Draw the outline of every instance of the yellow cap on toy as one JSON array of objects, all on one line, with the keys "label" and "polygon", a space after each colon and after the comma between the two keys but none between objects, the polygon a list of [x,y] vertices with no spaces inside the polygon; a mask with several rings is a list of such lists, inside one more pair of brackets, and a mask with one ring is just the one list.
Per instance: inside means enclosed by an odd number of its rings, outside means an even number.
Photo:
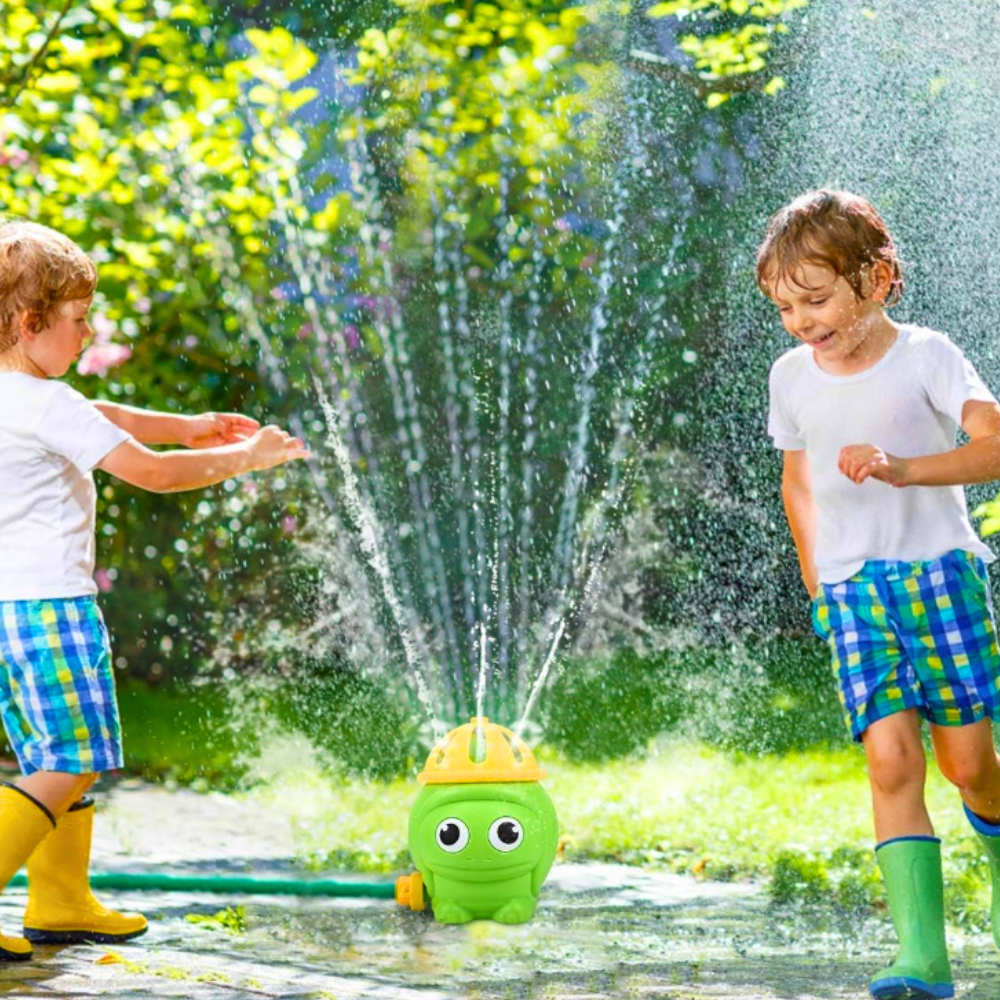
[{"label": "yellow cap on toy", "polygon": [[458,727],[442,738],[429,755],[424,769],[417,777],[423,784],[444,784],[539,781],[544,774],[526,743],[512,731],[497,724],[491,724],[486,717],[474,717],[469,724]]}]

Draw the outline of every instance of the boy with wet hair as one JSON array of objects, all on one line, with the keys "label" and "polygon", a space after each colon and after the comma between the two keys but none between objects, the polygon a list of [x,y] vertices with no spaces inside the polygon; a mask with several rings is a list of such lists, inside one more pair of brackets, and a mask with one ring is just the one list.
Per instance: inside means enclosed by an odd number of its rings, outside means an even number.
[{"label": "boy with wet hair", "polygon": [[[88,873],[93,815],[93,802],[83,796],[102,772],[122,767],[122,744],[108,636],[97,602],[94,578],[96,492],[91,471],[97,467],[139,488],[159,492],[190,490],[308,456],[302,442],[279,429],[236,414],[171,415],[89,400],[57,379],[65,375],[91,335],[86,316],[98,281],[95,266],[74,242],[50,228],[17,220],[0,225],[0,716],[23,775],[13,784],[0,785],[0,891],[27,861],[30,894],[21,937],[0,935],[0,960],[30,959],[33,943],[118,942],[146,932],[145,917],[106,910],[90,893]],[[179,444],[195,450],[153,451],[145,444]]]},{"label": "boy with wet hair", "polygon": [[[757,259],[757,284],[779,309],[783,326],[801,345],[781,356],[771,369],[769,433],[784,456],[782,495],[818,635],[828,643],[848,726],[865,751],[873,803],[878,861],[900,947],[897,960],[874,977],[869,988],[874,998],[943,998],[955,995],[945,938],[941,853],[924,801],[925,760],[919,719],[926,718],[939,770],[959,789],[969,819],[987,849],[993,878],[993,934],[1000,947],[1000,771],[990,720],[1000,717],[1000,655],[986,566],[995,557],[971,528],[962,486],[1000,479],[1000,406],[957,346],[939,332],[892,322],[885,310],[902,295],[901,268],[892,238],[875,208],[862,197],[840,191],[809,191],[779,211],[771,221]],[[956,448],[959,426],[971,440]]]}]

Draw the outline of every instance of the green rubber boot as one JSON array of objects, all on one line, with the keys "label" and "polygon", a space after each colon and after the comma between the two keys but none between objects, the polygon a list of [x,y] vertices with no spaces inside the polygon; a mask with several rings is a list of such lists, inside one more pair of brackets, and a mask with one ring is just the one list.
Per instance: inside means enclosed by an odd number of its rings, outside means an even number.
[{"label": "green rubber boot", "polygon": [[936,837],[916,836],[899,838],[883,842],[876,850],[876,856],[885,882],[889,906],[900,947],[896,961],[877,975],[870,984],[870,993],[878,1000],[936,1000],[955,996],[945,936],[943,886],[940,841]]},{"label": "green rubber boot", "polygon": [[992,879],[992,931],[995,944],[1000,949],[1000,824],[989,823],[974,813],[965,805],[966,816],[985,846]]}]

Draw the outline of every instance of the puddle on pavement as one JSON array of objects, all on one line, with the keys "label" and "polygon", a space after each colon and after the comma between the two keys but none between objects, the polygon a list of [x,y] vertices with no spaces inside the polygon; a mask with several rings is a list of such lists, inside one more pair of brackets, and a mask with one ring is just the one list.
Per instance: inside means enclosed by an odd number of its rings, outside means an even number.
[{"label": "puddle on pavement", "polygon": [[[0,969],[0,994],[22,997],[85,996],[232,998],[262,996],[347,1000],[463,997],[472,1000],[756,1000],[863,1000],[867,977],[893,949],[889,920],[830,910],[776,910],[751,886],[698,883],[684,877],[607,865],[557,866],[536,918],[528,925],[506,926],[483,922],[451,928],[382,900],[265,897],[237,900],[209,895],[120,894],[107,900],[115,905],[141,907],[154,919],[146,940],[114,949],[124,961],[95,965],[110,949],[91,947],[39,950],[39,962]],[[959,996],[971,1000],[996,1000],[1000,995],[1000,957],[987,937],[955,938],[953,948]],[[246,929],[242,934],[185,919],[189,913],[208,915],[236,902],[244,906]],[[13,930],[24,895],[13,890],[0,898],[0,921]]]}]

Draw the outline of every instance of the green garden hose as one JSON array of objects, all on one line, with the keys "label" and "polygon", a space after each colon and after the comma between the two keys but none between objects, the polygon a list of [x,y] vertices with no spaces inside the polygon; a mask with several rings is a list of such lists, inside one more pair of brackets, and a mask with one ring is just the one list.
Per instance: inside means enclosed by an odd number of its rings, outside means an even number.
[{"label": "green garden hose", "polygon": [[[173,892],[196,892],[273,895],[394,898],[395,887],[393,882],[365,882],[317,880],[271,879],[247,877],[174,875],[151,873],[95,873],[90,876],[90,886],[97,889]],[[27,877],[22,873],[15,876],[8,884],[13,887],[27,886]]]}]

